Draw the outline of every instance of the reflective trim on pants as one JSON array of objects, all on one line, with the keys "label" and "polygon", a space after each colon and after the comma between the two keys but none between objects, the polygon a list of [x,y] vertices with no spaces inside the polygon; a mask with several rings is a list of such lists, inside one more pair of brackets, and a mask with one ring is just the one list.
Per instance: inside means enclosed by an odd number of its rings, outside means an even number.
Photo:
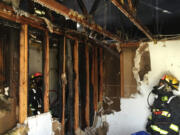
[{"label": "reflective trim on pants", "polygon": [[168,131],[162,129],[155,125],[151,125],[151,127],[154,131],[158,132],[162,135],[167,135],[168,133]]},{"label": "reflective trim on pants", "polygon": [[177,132],[179,132],[179,127],[177,125],[173,124],[171,124],[169,128],[174,131]]}]

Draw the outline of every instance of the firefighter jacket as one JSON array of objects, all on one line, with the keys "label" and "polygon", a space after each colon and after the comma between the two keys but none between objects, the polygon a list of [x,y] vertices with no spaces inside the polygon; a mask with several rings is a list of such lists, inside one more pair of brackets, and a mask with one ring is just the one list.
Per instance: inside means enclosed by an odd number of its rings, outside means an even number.
[{"label": "firefighter jacket", "polygon": [[172,92],[160,92],[157,99],[155,99],[153,104],[151,107],[151,115],[148,119],[148,121],[146,127],[147,131],[153,135],[179,135],[180,119],[180,97],[176,96],[174,96]]}]

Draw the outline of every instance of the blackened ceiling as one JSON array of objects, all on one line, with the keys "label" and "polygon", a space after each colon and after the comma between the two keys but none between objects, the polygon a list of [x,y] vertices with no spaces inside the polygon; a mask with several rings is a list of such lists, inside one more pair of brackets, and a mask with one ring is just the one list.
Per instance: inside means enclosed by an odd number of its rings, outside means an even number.
[{"label": "blackened ceiling", "polygon": [[[180,32],[180,0],[132,0],[136,9],[136,18],[144,25],[148,28],[153,35],[153,36],[157,37],[159,35],[173,36],[179,34]],[[124,40],[132,41],[136,40],[147,39],[147,38],[127,17],[122,14],[120,10],[111,3],[111,0],[99,0],[99,4],[95,6],[97,6],[96,10],[94,10],[94,12],[91,12],[95,0],[82,0],[88,12],[88,13],[92,13],[91,16],[94,21],[112,33],[117,34]],[[34,7],[37,7],[41,9],[41,10],[45,10],[48,15],[45,16],[51,21],[55,20],[54,21],[60,25],[67,24],[67,20],[65,23],[62,23],[63,18],[65,18],[57,14],[42,6],[32,2],[32,0],[21,0],[20,7],[20,8],[33,14],[34,14]],[[55,0],[57,1],[69,8],[79,12],[79,13],[83,14],[78,2],[80,0]],[[118,0],[120,1],[124,1],[126,6],[128,6],[128,4],[127,0]],[[6,1],[8,0],[4,0],[2,1]],[[98,0],[96,0],[97,3]],[[72,26],[71,23],[70,26]]]},{"label": "blackened ceiling", "polygon": [[[167,0],[131,0],[135,2],[136,2],[136,16],[140,21],[143,25],[147,26],[151,32],[155,35],[166,35],[179,34],[180,32],[180,0],[171,0],[173,1]],[[145,38],[145,36],[142,32],[138,30],[134,24],[130,22],[128,18],[123,15],[111,2],[110,0],[100,0],[100,3],[98,7],[93,16],[94,19],[96,23],[101,25],[102,26],[106,26],[106,29],[114,33],[118,33],[118,34],[122,33],[123,38],[126,38],[126,40],[134,40],[138,39]],[[71,8],[79,12],[80,13],[82,13],[77,1],[78,0],[56,0],[65,5],[69,8]],[[88,11],[90,11],[95,0],[82,0],[84,3]],[[126,0],[125,3],[127,4]]]}]

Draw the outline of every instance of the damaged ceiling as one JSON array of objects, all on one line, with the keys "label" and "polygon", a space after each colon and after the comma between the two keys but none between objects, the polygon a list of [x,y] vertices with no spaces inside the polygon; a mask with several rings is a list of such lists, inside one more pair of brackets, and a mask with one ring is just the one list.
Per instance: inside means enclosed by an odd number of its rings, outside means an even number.
[{"label": "damaged ceiling", "polygon": [[[171,2],[168,0],[132,0],[133,4],[136,9],[136,11],[135,15],[142,24],[148,27],[151,32],[155,35],[160,34],[162,35],[177,34],[180,32],[180,27],[178,27],[179,22],[178,21],[180,16],[180,12],[179,8],[180,2],[179,0],[175,0]],[[122,33],[126,35],[130,40],[139,39],[145,37],[143,33],[138,30],[134,24],[130,22],[128,18],[123,15],[111,2],[111,0],[98,0],[101,2],[100,3],[93,15],[96,22],[96,23],[101,25],[102,26],[107,25],[106,28],[110,31],[114,33]],[[82,12],[81,11],[76,0],[58,0],[68,7],[78,11],[78,12]],[[83,0],[89,12],[91,10],[92,6],[92,0]],[[120,0],[123,1],[127,6],[129,1],[125,0]]]},{"label": "damaged ceiling", "polygon": [[[65,8],[70,9],[77,11],[76,14],[78,16],[82,19],[84,14],[83,24],[86,20],[85,26],[87,27],[82,31],[96,39],[102,40],[124,42],[129,41],[127,42],[134,41],[145,40],[149,38],[151,40],[164,37],[179,36],[177,35],[180,31],[180,27],[178,27],[179,22],[178,22],[180,15],[180,11],[178,5],[180,5],[180,1],[176,0],[170,2],[167,0],[57,0],[55,1],[64,6]],[[18,7],[23,10],[32,14],[37,14],[41,17],[45,17],[55,24],[61,27],[66,26],[75,29],[77,28],[75,22],[74,24],[70,23],[68,26],[68,21],[66,20],[68,16],[64,17],[59,14],[54,12],[56,9],[50,8],[46,5],[43,5],[43,0],[35,0],[36,4],[31,0],[24,0],[19,3],[20,0],[1,0],[12,5],[16,8]],[[97,24],[97,26],[89,27],[89,24]],[[121,8],[118,7],[118,4],[123,7]],[[76,18],[74,19],[70,17],[71,19],[76,21]],[[125,10],[126,14],[122,11]],[[51,3],[50,1],[46,3]],[[77,30],[82,30],[81,28]]]},{"label": "damaged ceiling", "polygon": [[[157,35],[165,35],[178,34],[180,31],[179,22],[180,14],[180,10],[179,8],[180,2],[179,0],[175,0],[171,2],[168,0],[132,0],[133,4],[136,9],[136,11],[135,15],[141,23],[147,27],[154,36]],[[99,4],[96,11],[93,13],[93,17],[96,23],[102,26],[106,26],[107,30],[113,33],[117,33],[119,35],[125,40],[136,40],[140,39],[145,38],[145,35],[131,22],[130,22],[128,18],[121,13],[121,11],[111,3],[111,0],[99,0]],[[77,1],[77,0],[57,0],[68,7],[78,11],[80,14],[81,12],[80,8]],[[86,7],[89,12],[92,12],[91,9],[95,0],[83,0],[84,3]],[[127,6],[129,1],[125,0],[120,0],[123,1]]]}]

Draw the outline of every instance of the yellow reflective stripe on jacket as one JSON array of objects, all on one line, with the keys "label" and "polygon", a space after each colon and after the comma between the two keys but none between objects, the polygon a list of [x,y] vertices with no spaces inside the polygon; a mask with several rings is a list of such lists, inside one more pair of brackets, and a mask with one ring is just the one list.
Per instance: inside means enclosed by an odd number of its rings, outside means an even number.
[{"label": "yellow reflective stripe on jacket", "polygon": [[163,135],[167,135],[168,133],[168,131],[162,129],[155,125],[151,125],[151,127],[154,131],[158,132]]},{"label": "yellow reflective stripe on jacket", "polygon": [[152,115],[151,115],[147,118],[150,120],[152,120]]},{"label": "yellow reflective stripe on jacket", "polygon": [[162,111],[162,114],[160,114],[166,117],[170,117],[172,115],[170,113],[166,111]]},{"label": "yellow reflective stripe on jacket", "polygon": [[179,127],[177,125],[173,124],[171,124],[169,128],[174,131],[177,132],[179,131]]}]

